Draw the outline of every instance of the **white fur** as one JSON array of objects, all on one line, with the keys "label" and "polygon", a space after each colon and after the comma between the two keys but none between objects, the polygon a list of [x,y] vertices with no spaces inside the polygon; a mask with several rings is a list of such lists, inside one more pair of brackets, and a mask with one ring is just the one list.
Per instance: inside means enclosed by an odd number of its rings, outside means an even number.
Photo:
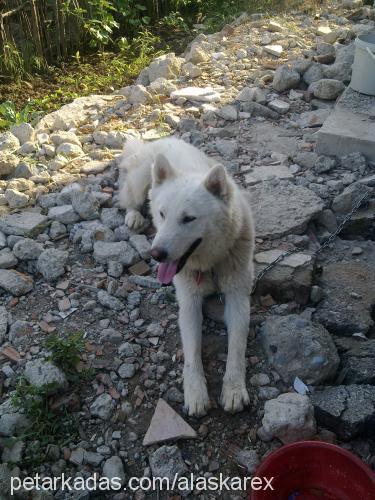
[{"label": "white fur", "polygon": [[[134,229],[141,227],[144,221],[140,211],[150,189],[151,212],[157,232],[152,247],[162,248],[168,252],[168,259],[172,261],[179,259],[190,247],[196,239],[202,238],[202,242],[188,259],[185,266],[174,278],[179,307],[179,321],[184,353],[184,383],[185,405],[190,415],[204,415],[210,406],[201,355],[202,306],[203,297],[218,291],[225,295],[225,320],[228,331],[228,355],[221,397],[221,403],[225,410],[231,412],[239,411],[250,402],[245,383],[245,356],[250,316],[250,296],[253,274],[254,229],[249,205],[236,185],[221,165],[215,165],[213,161],[197,149],[179,139],[164,139],[146,144],[136,140],[126,144],[122,161],[123,183],[120,193],[120,205],[127,209],[126,223]],[[188,223],[182,223],[185,216],[196,218]],[[198,271],[202,276],[201,284],[197,283]]]}]

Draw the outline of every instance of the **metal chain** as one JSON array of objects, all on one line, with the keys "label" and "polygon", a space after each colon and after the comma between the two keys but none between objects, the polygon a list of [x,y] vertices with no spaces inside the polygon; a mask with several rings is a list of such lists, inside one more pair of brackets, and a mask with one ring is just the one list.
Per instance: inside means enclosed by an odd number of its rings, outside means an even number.
[{"label": "metal chain", "polygon": [[[353,206],[351,211],[347,214],[338,226],[336,230],[328,237],[316,251],[311,254],[311,257],[316,257],[320,253],[334,241],[341,232],[347,223],[365,202],[370,197],[370,191],[366,191],[363,195],[359,197]],[[296,249],[288,251],[282,254],[264,268],[258,275],[255,279],[253,285],[251,293],[252,294],[255,292],[257,285],[264,276],[278,263],[283,260],[290,255],[301,252],[301,250],[297,248]],[[310,261],[302,265],[302,267],[310,263]]]}]

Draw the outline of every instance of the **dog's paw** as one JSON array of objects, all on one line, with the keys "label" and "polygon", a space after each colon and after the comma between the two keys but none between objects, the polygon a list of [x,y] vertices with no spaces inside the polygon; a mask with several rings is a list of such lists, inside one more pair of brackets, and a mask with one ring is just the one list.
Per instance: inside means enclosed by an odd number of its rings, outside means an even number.
[{"label": "dog's paw", "polygon": [[204,416],[210,408],[210,402],[207,389],[206,382],[204,377],[188,377],[188,380],[186,380],[186,374],[184,377],[184,408],[188,415],[198,417]]},{"label": "dog's paw", "polygon": [[145,220],[141,213],[139,211],[135,210],[129,210],[126,215],[125,218],[125,224],[131,229],[135,230],[139,229],[145,224]]},{"label": "dog's paw", "polygon": [[244,407],[250,405],[250,400],[249,395],[244,383],[239,382],[231,380],[227,380],[229,381],[224,381],[220,401],[223,408],[226,412],[234,413],[242,411]]}]

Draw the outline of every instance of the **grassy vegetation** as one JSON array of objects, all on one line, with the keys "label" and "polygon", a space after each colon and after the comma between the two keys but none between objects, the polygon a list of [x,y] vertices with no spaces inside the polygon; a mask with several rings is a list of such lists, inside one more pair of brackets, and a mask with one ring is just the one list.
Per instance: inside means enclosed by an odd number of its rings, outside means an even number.
[{"label": "grassy vegetation", "polygon": [[[87,26],[83,13],[79,13],[85,35],[84,39],[91,48],[87,50],[77,51],[66,60],[56,59],[57,65],[48,65],[35,59],[32,69],[21,67],[24,62],[16,46],[9,49],[9,63],[13,77],[12,81],[0,86],[0,101],[10,101],[14,109],[13,114],[19,117],[27,115],[29,119],[55,110],[77,97],[98,93],[110,93],[116,89],[131,83],[141,70],[157,55],[173,50],[177,52],[183,49],[196,32],[194,28],[195,23],[204,23],[206,33],[216,31],[244,11],[251,12],[261,11],[267,13],[284,11],[294,7],[308,10],[320,4],[319,0],[176,0],[168,4],[171,10],[158,19],[152,18],[142,9],[129,10],[127,21],[122,24],[116,21],[111,8],[107,17],[104,11],[99,9],[98,19],[92,19]],[[0,108],[0,128],[7,128],[8,120]],[[122,35],[124,29],[133,34],[130,40]],[[98,6],[101,0],[95,0]]]},{"label": "grassy vegetation", "polygon": [[[46,461],[46,445],[53,444],[62,447],[78,438],[78,423],[77,416],[67,408],[65,404],[56,405],[56,400],[62,394],[55,394],[55,384],[47,384],[38,388],[31,385],[22,377],[18,382],[15,392],[12,398],[12,403],[17,410],[22,411],[29,420],[30,424],[26,432],[17,439],[26,441],[26,447],[22,465],[35,467]],[[92,378],[94,374],[92,370],[77,371],[77,366],[84,351],[84,340],[81,333],[77,333],[67,338],[60,338],[56,335],[52,335],[47,339],[45,346],[50,353],[49,359],[63,370],[69,382],[69,394],[77,393],[82,383]],[[13,440],[5,444],[10,446],[15,442]]]}]

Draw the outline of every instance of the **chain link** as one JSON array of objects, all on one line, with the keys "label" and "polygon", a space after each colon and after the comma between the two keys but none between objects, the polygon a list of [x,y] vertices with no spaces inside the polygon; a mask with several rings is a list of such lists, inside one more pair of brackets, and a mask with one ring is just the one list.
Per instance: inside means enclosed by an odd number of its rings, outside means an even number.
[{"label": "chain link", "polygon": [[[365,202],[366,202],[370,195],[370,191],[366,191],[363,195],[359,197],[353,206],[351,211],[347,214],[338,226],[336,230],[329,236],[315,252],[311,254],[311,257],[315,257],[319,254],[333,242],[341,232],[347,223]],[[293,254],[298,253],[302,250],[297,248],[296,249],[288,251],[282,254],[264,268],[258,275],[255,279],[252,289],[251,294],[255,292],[257,286],[261,279],[278,263],[283,260],[287,257]],[[302,267],[310,263],[310,260],[301,266]]]}]

